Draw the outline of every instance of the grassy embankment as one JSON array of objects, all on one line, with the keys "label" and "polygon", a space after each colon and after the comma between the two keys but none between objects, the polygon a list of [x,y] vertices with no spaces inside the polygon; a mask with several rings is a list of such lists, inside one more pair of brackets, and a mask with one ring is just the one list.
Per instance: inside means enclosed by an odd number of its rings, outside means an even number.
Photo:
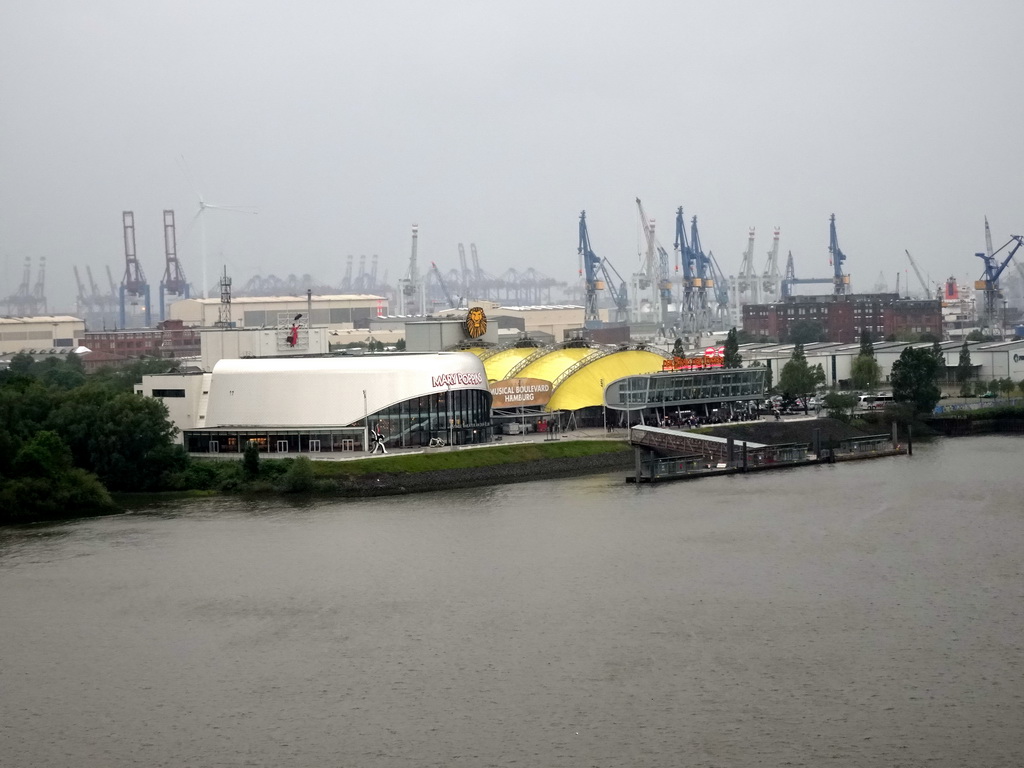
[{"label": "grassy embankment", "polygon": [[170,485],[174,492],[195,495],[226,493],[314,493],[349,496],[374,495],[482,485],[602,471],[627,464],[632,455],[628,444],[620,440],[563,440],[551,442],[483,446],[471,449],[430,449],[423,453],[395,454],[342,461],[312,461],[305,457],[282,459],[259,458],[256,466],[247,469],[241,455],[238,461],[193,459],[187,471],[173,478]]},{"label": "grassy embankment", "polygon": [[390,455],[342,462],[317,461],[312,463],[317,477],[334,477],[350,475],[419,473],[430,471],[490,467],[518,463],[566,458],[580,458],[610,453],[631,452],[629,447],[623,440],[563,440],[555,442],[537,442],[507,445],[494,445],[471,449],[429,449],[425,453]]}]

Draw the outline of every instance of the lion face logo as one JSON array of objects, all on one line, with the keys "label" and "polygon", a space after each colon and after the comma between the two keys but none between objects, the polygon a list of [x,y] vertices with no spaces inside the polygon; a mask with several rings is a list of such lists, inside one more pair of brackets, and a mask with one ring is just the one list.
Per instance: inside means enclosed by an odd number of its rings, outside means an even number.
[{"label": "lion face logo", "polygon": [[470,338],[478,338],[485,333],[487,326],[487,320],[483,308],[479,307],[472,307],[468,312],[465,322],[465,329]]}]

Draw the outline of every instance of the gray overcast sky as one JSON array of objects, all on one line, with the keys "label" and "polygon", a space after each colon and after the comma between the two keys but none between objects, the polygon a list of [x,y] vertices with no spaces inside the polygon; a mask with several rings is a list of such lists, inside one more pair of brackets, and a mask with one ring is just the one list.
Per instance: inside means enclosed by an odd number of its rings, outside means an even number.
[{"label": "gray overcast sky", "polygon": [[[799,276],[828,276],[828,217],[833,211],[855,290],[871,290],[883,269],[891,289],[909,248],[931,279],[978,277],[986,213],[997,245],[1024,231],[1024,46],[1024,4],[1018,0],[805,2],[414,2],[206,1],[150,2],[5,0],[0,6],[0,298],[18,289],[24,257],[46,257],[50,310],[74,308],[72,264],[124,273],[121,210],[135,211],[139,257],[155,293],[163,272],[162,209],[178,213],[179,256],[193,285],[201,283],[196,186],[210,204],[255,206],[257,215],[207,211],[209,281],[226,262],[238,286],[254,274],[309,274],[339,285],[347,255],[378,254],[393,283],[407,267],[411,223],[420,224],[420,264],[457,267],[457,244],[476,242],[485,271],[533,268],[560,280],[577,280],[577,214],[586,208],[593,249],[625,274],[636,268],[640,235],[635,196],[657,222],[658,239],[671,251],[675,207],[698,216],[702,242],[729,274],[738,269],[750,225],[757,228],[756,259],[762,266],[774,226],[781,227],[781,255],[792,249]],[[195,186],[181,167],[186,157]]]}]

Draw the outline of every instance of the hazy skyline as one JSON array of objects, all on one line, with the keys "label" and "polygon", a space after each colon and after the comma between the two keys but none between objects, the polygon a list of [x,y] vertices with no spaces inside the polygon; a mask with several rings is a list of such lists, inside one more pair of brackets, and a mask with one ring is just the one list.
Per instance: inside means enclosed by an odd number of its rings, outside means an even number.
[{"label": "hazy skyline", "polygon": [[124,273],[121,211],[134,211],[138,255],[154,293],[163,273],[162,210],[176,210],[179,259],[197,292],[202,281],[197,191],[211,204],[253,206],[257,216],[207,210],[208,285],[225,263],[238,287],[253,275],[311,274],[322,283],[340,284],[348,257],[377,254],[393,285],[408,267],[411,224],[418,224],[421,272],[434,260],[445,271],[458,265],[457,243],[477,243],[482,268],[492,273],[532,267],[557,280],[578,281],[577,221],[586,208],[593,249],[625,276],[636,269],[642,245],[635,199],[640,196],[663,245],[671,252],[675,209],[698,216],[702,242],[729,275],[738,270],[750,226],[757,227],[756,263],[763,266],[775,225],[781,228],[781,260],[792,250],[800,277],[827,277],[828,216],[833,213],[855,291],[871,291],[882,271],[890,288],[907,269],[906,248],[932,280],[978,277],[986,214],[997,246],[1024,230],[1024,163],[1021,30],[1024,6],[1015,2],[700,3],[272,2],[9,2],[0,8],[0,300],[18,289],[25,259],[46,257],[49,310],[74,310],[74,266]]}]

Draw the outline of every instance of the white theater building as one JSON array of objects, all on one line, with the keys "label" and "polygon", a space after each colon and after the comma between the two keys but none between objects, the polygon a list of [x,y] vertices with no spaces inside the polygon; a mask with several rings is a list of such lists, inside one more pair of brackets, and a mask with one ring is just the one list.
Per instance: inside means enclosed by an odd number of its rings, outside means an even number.
[{"label": "white theater building", "polygon": [[135,393],[162,399],[187,451],[195,453],[241,453],[250,441],[270,453],[313,453],[369,449],[372,431],[382,434],[387,447],[422,447],[439,438],[450,444],[482,443],[491,441],[491,395],[482,362],[476,355],[467,352],[405,353],[328,357],[222,359],[210,373],[146,375]]}]

